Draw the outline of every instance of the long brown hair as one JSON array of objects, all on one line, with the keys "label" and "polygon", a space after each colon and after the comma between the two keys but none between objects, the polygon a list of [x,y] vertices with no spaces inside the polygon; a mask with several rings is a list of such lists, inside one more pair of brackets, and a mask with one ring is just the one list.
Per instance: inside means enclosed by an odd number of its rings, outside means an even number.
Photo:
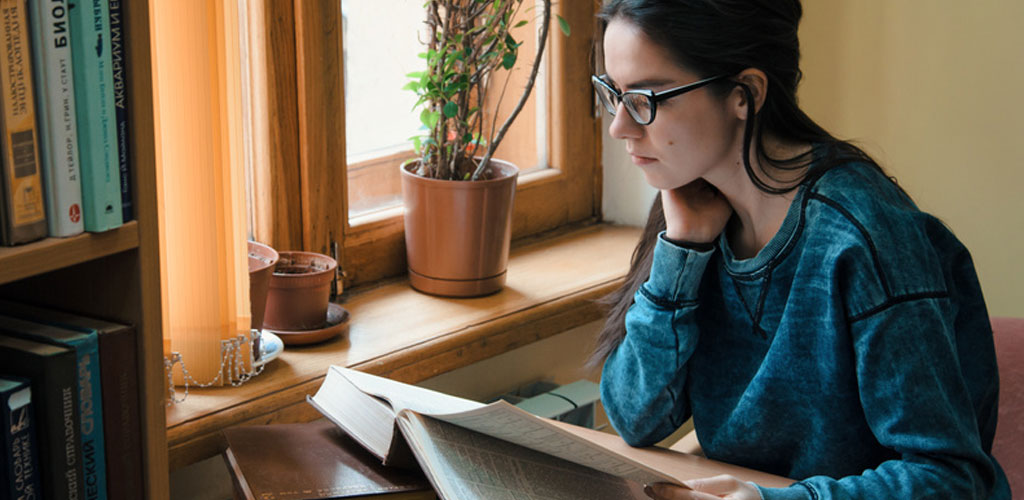
[{"label": "long brown hair", "polygon": [[[737,74],[746,68],[759,68],[769,79],[764,103],[758,112],[749,105],[743,144],[743,163],[748,176],[760,190],[773,194],[786,193],[818,177],[832,167],[852,161],[860,161],[880,168],[870,156],[857,146],[835,138],[799,108],[795,91],[803,75],[799,68],[800,51],[797,32],[802,13],[801,0],[610,0],[599,15],[605,28],[611,20],[623,20],[636,26],[653,41],[667,50],[679,64],[702,78],[719,74]],[[608,308],[608,316],[588,365],[594,367],[602,363],[615,349],[625,336],[625,316],[633,301],[634,294],[650,275],[654,247],[659,233],[666,228],[660,192],[653,203],[639,243],[633,253],[630,268],[623,286],[600,301]],[[823,145],[816,159],[810,152],[788,158],[773,158],[765,151],[764,142],[766,135],[787,143]],[[803,176],[785,183],[762,168],[756,172],[749,159],[751,147],[761,162],[781,171],[805,169],[815,163]],[[747,95],[747,103],[752,101],[749,88],[736,81],[723,81],[712,86],[720,96],[739,85]]]}]

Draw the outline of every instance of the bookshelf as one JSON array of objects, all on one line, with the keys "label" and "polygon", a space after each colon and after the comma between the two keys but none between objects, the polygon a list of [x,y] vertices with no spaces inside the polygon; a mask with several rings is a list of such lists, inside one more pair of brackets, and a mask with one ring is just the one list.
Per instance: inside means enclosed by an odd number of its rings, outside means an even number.
[{"label": "bookshelf", "polygon": [[154,115],[154,99],[150,34],[150,2],[124,2],[124,22],[131,133],[130,159],[136,220],[111,231],[94,234],[88,233],[68,238],[51,238],[15,247],[0,248],[0,297],[28,301],[78,313],[135,325],[138,333],[138,371],[146,499],[168,499],[169,491],[164,398],[165,386],[163,371],[161,299]]}]

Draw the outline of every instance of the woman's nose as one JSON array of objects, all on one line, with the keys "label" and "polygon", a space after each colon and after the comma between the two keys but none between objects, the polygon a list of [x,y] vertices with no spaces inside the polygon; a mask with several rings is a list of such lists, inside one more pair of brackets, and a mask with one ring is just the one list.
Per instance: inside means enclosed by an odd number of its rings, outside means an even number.
[{"label": "woman's nose", "polygon": [[616,112],[609,127],[609,135],[616,139],[638,138],[644,134],[643,127],[633,120],[623,104],[618,102]]}]

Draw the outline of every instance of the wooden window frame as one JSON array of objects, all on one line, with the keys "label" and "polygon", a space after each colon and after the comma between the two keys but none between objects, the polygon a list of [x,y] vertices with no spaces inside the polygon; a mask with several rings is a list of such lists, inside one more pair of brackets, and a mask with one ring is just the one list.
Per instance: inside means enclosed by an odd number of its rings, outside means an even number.
[{"label": "wooden window frame", "polygon": [[[281,250],[299,249],[336,255],[344,272],[344,286],[365,284],[406,273],[402,210],[400,206],[348,219],[342,54],[341,9],[337,3],[317,0],[241,0],[247,2],[252,121],[251,133],[253,238]],[[548,168],[521,175],[518,185],[513,218],[513,239],[546,232],[571,224],[599,220],[601,196],[601,135],[590,83],[599,2],[557,2],[553,11],[567,20],[573,31],[567,38],[553,29],[550,38],[550,70],[548,74]]]}]

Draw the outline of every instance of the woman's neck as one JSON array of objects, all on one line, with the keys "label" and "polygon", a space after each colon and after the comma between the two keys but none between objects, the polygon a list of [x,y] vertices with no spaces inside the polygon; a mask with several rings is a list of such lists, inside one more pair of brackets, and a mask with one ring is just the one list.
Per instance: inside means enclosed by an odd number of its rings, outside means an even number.
[{"label": "woman's neck", "polygon": [[[726,229],[726,236],[733,254],[740,259],[753,258],[777,234],[785,219],[791,204],[796,195],[796,190],[781,194],[772,194],[759,189],[750,179],[741,162],[737,161],[735,165],[722,175],[720,179],[707,179],[713,184],[726,196],[735,211]],[[756,175],[769,186],[782,188],[792,186],[794,180],[801,179],[807,168],[792,171],[775,168],[762,159],[756,159],[752,152],[751,163]],[[810,151],[811,145],[792,145],[782,146],[772,140],[773,146],[768,147],[768,153],[774,158],[790,158]]]}]

